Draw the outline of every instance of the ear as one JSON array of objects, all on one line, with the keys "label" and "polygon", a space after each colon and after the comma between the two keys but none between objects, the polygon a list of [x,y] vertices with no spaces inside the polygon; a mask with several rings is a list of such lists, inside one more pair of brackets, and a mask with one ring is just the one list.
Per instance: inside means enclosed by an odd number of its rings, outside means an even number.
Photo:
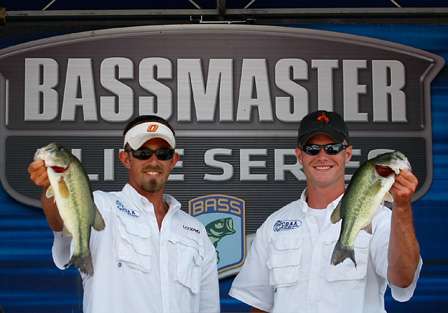
[{"label": "ear", "polygon": [[299,163],[303,165],[303,152],[300,148],[296,147],[295,150],[295,154]]},{"label": "ear", "polygon": [[344,162],[348,163],[351,159],[353,152],[351,144],[350,146],[348,146],[345,150],[346,161]]},{"label": "ear", "polygon": [[130,169],[131,166],[128,152],[124,151],[120,151],[119,154],[119,158],[122,164],[125,168]]},{"label": "ear", "polygon": [[171,167],[170,171],[171,170],[175,167],[176,163],[180,160],[180,156],[179,154],[175,152],[172,159],[171,160],[170,168]]}]

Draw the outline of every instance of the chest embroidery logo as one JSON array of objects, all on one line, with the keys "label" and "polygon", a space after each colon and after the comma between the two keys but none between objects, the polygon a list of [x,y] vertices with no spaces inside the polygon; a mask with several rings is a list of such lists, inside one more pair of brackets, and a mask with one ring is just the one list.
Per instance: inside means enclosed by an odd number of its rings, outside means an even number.
[{"label": "chest embroidery logo", "polygon": [[183,225],[183,228],[188,231],[192,231],[197,233],[200,234],[200,231],[197,229],[193,227],[185,225]]},{"label": "chest embroidery logo", "polygon": [[117,199],[115,203],[117,208],[122,212],[130,216],[135,217],[139,217],[139,215],[135,210],[126,208],[122,203],[122,202],[118,200]]},{"label": "chest embroidery logo", "polygon": [[302,221],[300,220],[277,220],[274,225],[273,228],[274,232],[284,231],[288,230],[292,230],[298,228],[302,225]]}]

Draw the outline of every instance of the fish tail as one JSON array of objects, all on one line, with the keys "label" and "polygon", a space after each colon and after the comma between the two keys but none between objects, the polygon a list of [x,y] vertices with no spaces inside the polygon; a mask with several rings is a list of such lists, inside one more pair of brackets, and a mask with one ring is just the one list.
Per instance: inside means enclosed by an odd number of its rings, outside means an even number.
[{"label": "fish tail", "polygon": [[73,265],[77,267],[82,272],[88,275],[93,275],[93,266],[91,257],[90,253],[84,256],[80,255],[75,255],[75,254],[72,256],[68,265]]},{"label": "fish tail", "polygon": [[357,264],[355,258],[354,252],[353,248],[344,246],[338,241],[333,251],[331,262],[334,266],[342,262],[347,258],[350,258],[353,262],[356,268]]}]

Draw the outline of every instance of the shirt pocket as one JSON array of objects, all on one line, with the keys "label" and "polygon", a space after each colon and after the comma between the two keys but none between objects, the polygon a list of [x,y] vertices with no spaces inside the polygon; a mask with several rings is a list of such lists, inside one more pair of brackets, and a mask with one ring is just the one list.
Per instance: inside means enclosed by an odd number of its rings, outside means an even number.
[{"label": "shirt pocket", "polygon": [[324,244],[324,261],[328,262],[325,271],[326,280],[330,282],[343,281],[356,281],[365,279],[367,272],[367,268],[369,256],[369,248],[371,235],[366,232],[361,230],[356,239],[354,245],[354,254],[357,265],[356,267],[350,258],[346,258],[343,262],[336,265],[331,264],[331,259],[333,251],[338,240],[327,240]]},{"label": "shirt pocket", "polygon": [[182,285],[188,288],[192,293],[196,294],[200,291],[201,271],[201,267],[204,261],[204,249],[201,243],[192,238],[177,236],[173,236],[168,240],[175,245],[176,255],[176,280]]},{"label": "shirt pocket", "polygon": [[301,248],[302,238],[293,238],[286,237],[282,238],[276,238],[271,241],[271,245],[270,254],[267,262],[267,266],[269,270],[269,280],[271,286],[278,287],[283,287],[295,285],[302,278],[301,274],[301,266],[302,250]]},{"label": "shirt pocket", "polygon": [[117,257],[118,261],[136,270],[147,273],[151,268],[151,244],[150,239],[151,231],[149,225],[139,221],[137,217],[133,217],[123,216],[125,215],[117,212],[117,226],[118,230],[115,243],[117,251]]}]

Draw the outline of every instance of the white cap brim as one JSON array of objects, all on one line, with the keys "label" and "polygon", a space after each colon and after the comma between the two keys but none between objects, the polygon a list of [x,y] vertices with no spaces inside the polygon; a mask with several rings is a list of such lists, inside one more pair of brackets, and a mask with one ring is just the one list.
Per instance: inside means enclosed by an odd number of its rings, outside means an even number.
[{"label": "white cap brim", "polygon": [[145,122],[137,125],[131,128],[125,135],[124,142],[124,147],[127,143],[134,150],[138,149],[149,140],[155,138],[160,138],[164,140],[174,149],[176,145],[174,134],[169,127],[163,124],[156,122]]}]

